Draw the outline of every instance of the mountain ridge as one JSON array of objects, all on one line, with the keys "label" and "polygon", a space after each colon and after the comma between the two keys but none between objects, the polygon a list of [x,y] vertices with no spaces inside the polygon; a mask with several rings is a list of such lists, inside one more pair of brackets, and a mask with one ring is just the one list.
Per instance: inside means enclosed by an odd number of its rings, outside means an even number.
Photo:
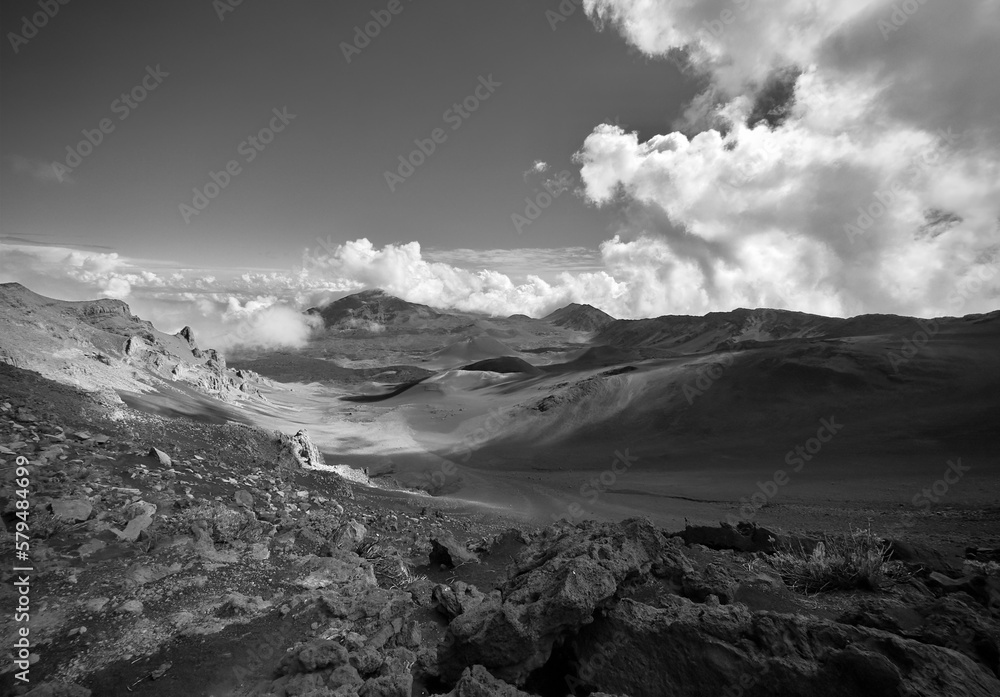
[{"label": "mountain ridge", "polygon": [[213,349],[199,350],[189,326],[172,335],[159,331],[151,322],[134,315],[126,302],[116,299],[101,299],[85,301],[65,301],[40,295],[18,283],[0,284],[0,358],[5,362],[28,369],[54,380],[106,395],[115,402],[122,393],[143,394],[166,390],[183,402],[200,401],[200,395],[188,392],[182,385],[193,387],[200,393],[227,402],[246,399],[260,399],[261,378],[251,372],[229,370],[223,357]]}]

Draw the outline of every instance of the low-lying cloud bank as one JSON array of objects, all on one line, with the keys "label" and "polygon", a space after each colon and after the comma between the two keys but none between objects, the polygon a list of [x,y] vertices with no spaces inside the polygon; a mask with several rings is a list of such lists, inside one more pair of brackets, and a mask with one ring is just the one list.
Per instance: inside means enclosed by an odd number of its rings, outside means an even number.
[{"label": "low-lying cloud bank", "polygon": [[[549,280],[530,275],[518,284],[510,276],[486,269],[474,270],[425,259],[418,242],[377,248],[364,238],[304,253],[301,268],[263,273],[228,273],[223,269],[210,276],[200,269],[149,269],[152,262],[122,258],[118,254],[49,247],[0,244],[0,281],[18,281],[43,295],[72,300],[112,297],[129,301],[133,311],[170,333],[190,324],[201,346],[231,350],[238,347],[277,348],[303,346],[320,326],[319,318],[303,315],[303,311],[365,288],[379,287],[407,300],[442,308],[504,316],[519,313],[540,317],[571,302],[589,303],[621,318],[704,312],[742,307],[773,307],[839,315],[844,294],[804,293],[791,286],[775,287],[772,277],[799,278],[806,285],[811,270],[782,267],[784,253],[791,260],[797,248],[782,249],[757,263],[758,282],[750,283],[733,273],[715,275],[711,289],[704,286],[712,262],[681,257],[665,239],[643,236],[628,242],[617,237],[602,244],[597,261],[603,270],[591,272],[560,272]],[[964,314],[995,309],[996,264],[980,266],[981,274],[946,289],[917,316]],[[864,310],[898,312],[889,298]],[[511,264],[508,249],[497,251]]]},{"label": "low-lying cloud bank", "polygon": [[331,295],[340,295],[359,286],[351,283],[309,279],[306,274],[291,272],[243,273],[222,269],[210,275],[202,269],[173,268],[157,261],[127,258],[115,253],[39,245],[0,243],[0,282],[19,282],[38,294],[65,300],[88,300],[102,297],[120,299],[129,303],[133,313],[152,321],[159,330],[174,333],[184,326],[192,326],[199,346],[227,350],[239,347],[268,349],[304,346],[321,321],[317,318],[304,315],[301,310]]}]

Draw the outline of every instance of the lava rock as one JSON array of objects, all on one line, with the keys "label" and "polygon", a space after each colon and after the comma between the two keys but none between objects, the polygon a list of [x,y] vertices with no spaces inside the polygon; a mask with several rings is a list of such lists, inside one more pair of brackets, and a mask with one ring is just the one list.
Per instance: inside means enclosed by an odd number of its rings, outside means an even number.
[{"label": "lava rock", "polygon": [[429,555],[429,559],[432,564],[446,566],[450,569],[465,563],[479,562],[478,556],[467,549],[465,545],[458,542],[452,535],[446,533],[437,536],[430,541],[432,548]]},{"label": "lava rock", "polygon": [[59,499],[51,503],[53,514],[58,519],[75,522],[88,520],[93,510],[93,506],[87,499]]},{"label": "lava rock", "polygon": [[154,447],[152,447],[149,452],[148,455],[157,459],[160,465],[167,467],[171,467],[172,461],[168,454]]}]

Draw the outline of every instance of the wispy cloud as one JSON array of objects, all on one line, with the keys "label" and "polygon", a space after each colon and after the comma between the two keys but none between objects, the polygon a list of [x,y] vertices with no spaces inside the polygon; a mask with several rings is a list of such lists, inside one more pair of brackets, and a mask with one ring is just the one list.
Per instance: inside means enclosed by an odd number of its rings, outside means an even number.
[{"label": "wispy cloud", "polygon": [[13,173],[28,177],[46,184],[69,184],[74,183],[73,177],[66,175],[59,175],[51,162],[35,158],[30,158],[18,155],[8,155],[7,160]]},{"label": "wispy cloud", "polygon": [[526,181],[534,175],[542,174],[549,170],[550,166],[548,163],[542,160],[537,160],[532,163],[532,165],[522,174]]},{"label": "wispy cloud", "polygon": [[554,278],[557,274],[567,272],[574,273],[598,271],[603,268],[600,254],[598,250],[581,247],[563,248],[470,249],[461,248],[448,250],[422,249],[422,258],[430,262],[438,262],[469,270],[489,269],[520,279],[535,275],[545,278]]}]

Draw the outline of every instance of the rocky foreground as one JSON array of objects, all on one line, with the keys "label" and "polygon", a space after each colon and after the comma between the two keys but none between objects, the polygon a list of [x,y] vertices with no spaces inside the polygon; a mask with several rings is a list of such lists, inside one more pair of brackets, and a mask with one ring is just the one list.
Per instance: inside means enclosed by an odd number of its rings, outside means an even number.
[{"label": "rocky foreground", "polygon": [[[707,696],[840,695],[1000,695],[1000,581],[995,550],[961,550],[964,564],[900,540],[878,543],[878,583],[855,583],[819,593],[803,584],[788,549],[825,570],[820,541],[774,533],[752,526],[688,529],[671,534],[644,521],[561,523],[541,530],[511,528],[508,522],[446,507],[436,499],[378,492],[308,468],[321,458],[305,437],[149,415],[108,404],[15,367],[0,365],[0,476],[3,480],[3,606],[14,607],[15,457],[30,461],[30,556],[36,572],[31,590],[31,684],[15,680],[12,656],[4,662],[0,693],[36,695],[238,695],[402,697],[433,694],[473,697],[533,695]],[[4,609],[4,646],[14,646],[10,613]]]}]

